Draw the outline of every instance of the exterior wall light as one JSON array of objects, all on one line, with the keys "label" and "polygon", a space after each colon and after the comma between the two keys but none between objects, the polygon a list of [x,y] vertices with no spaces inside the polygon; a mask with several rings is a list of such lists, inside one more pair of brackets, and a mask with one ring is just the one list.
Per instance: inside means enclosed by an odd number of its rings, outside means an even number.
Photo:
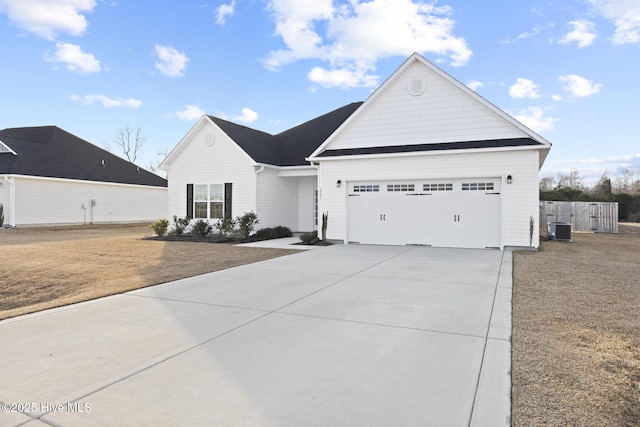
[{"label": "exterior wall light", "polygon": [[342,183],[341,180],[337,180],[336,185],[337,188],[340,188]]},{"label": "exterior wall light", "polygon": [[512,176],[513,175],[508,175],[507,178],[506,182],[508,183],[506,184],[512,184],[513,181]]}]

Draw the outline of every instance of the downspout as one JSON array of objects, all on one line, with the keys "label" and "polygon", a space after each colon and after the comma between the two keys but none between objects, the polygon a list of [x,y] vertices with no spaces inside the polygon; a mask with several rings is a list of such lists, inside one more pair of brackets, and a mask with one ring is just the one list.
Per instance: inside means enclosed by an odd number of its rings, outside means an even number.
[{"label": "downspout", "polygon": [[258,174],[262,172],[264,170],[265,166],[256,164],[255,167],[260,166],[260,168],[255,172],[254,179],[254,208],[255,208],[254,212],[257,216],[258,214]]},{"label": "downspout", "polygon": [[318,207],[317,212],[315,212],[316,217],[314,219],[314,224],[315,230],[318,230],[319,226],[318,222],[318,215],[323,211],[319,208],[321,207],[322,194],[320,186],[321,179],[320,175],[321,171],[320,170],[319,163],[315,163],[311,161],[310,165],[315,168],[317,172],[316,177],[317,175],[316,182],[317,188],[316,188],[318,200]]}]

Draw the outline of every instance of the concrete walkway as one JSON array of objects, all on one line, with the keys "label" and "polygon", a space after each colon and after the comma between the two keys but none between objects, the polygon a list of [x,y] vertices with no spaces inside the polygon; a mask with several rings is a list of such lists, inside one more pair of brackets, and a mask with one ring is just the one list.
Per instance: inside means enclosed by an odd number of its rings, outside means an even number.
[{"label": "concrete walkway", "polygon": [[182,280],[106,298],[0,322],[0,426],[74,426],[83,425],[136,426],[214,425],[225,426],[509,426],[510,417],[511,253],[501,251],[346,245],[337,245]]}]

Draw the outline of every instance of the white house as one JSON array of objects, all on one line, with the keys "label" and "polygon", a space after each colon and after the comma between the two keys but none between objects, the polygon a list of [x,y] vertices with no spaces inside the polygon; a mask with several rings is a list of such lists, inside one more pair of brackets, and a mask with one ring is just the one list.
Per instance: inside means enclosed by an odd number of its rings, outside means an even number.
[{"label": "white house", "polygon": [[0,201],[4,209],[4,226],[23,226],[100,223],[118,223],[148,221],[166,217],[167,185],[166,180],[114,155],[55,126],[4,129],[0,131]]},{"label": "white house", "polygon": [[538,246],[538,173],[551,146],[549,142],[508,115],[419,55],[414,53],[365,102],[348,105],[277,135],[271,135],[204,115],[167,157],[161,167],[169,172],[169,215],[215,218],[251,211],[256,213],[262,226],[285,225],[296,231],[318,229],[318,212],[328,212],[327,238],[350,243],[482,248],[503,248],[507,246]]}]

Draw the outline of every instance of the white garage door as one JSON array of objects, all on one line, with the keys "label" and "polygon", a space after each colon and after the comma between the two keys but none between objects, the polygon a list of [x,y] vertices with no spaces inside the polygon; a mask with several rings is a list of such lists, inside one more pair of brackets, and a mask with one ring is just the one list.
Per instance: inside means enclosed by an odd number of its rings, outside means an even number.
[{"label": "white garage door", "polygon": [[350,182],[347,206],[348,241],[366,244],[411,245],[427,245],[441,247],[485,248],[490,247],[499,247],[501,243],[501,198],[500,179],[480,179],[385,181]]}]

